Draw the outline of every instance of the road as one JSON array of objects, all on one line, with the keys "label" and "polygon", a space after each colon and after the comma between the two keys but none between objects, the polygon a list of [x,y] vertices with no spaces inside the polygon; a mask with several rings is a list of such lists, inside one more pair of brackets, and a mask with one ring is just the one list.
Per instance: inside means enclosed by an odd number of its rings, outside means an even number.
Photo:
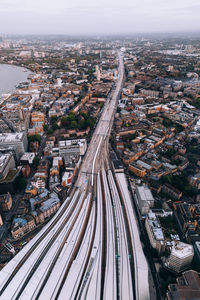
[{"label": "road", "polygon": [[76,184],[69,197],[65,200],[60,209],[47,225],[4,267],[0,274],[0,299],[89,299],[104,299],[149,300],[148,277],[148,266],[143,251],[139,236],[139,232],[124,174],[116,174],[110,167],[108,145],[115,112],[120,92],[123,85],[124,70],[123,57],[118,51],[119,62],[118,77],[115,88],[111,96],[106,102],[80,169]]}]

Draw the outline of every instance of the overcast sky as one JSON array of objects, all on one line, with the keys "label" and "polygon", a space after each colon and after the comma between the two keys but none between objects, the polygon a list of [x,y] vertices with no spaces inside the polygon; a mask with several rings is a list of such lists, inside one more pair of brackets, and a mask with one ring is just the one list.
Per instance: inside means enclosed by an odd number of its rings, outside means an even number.
[{"label": "overcast sky", "polygon": [[132,33],[149,32],[169,32],[192,31],[200,31],[200,0],[98,0],[6,0],[0,0],[0,33],[13,34],[104,34]]}]

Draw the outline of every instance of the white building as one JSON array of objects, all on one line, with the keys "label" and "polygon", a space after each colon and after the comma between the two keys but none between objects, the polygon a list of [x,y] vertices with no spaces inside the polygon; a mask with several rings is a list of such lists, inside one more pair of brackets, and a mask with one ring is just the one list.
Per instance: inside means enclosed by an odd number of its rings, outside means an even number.
[{"label": "white building", "polygon": [[24,132],[20,133],[1,133],[0,136],[0,147],[3,146],[13,146],[17,145],[17,151],[20,157],[26,152],[28,146],[28,142],[26,133]]},{"label": "white building", "polygon": [[150,210],[150,211],[147,216],[145,221],[145,225],[147,232],[152,248],[154,248],[159,254],[163,252],[165,248],[165,241],[163,232],[159,221],[154,213]]},{"label": "white building", "polygon": [[67,172],[66,171],[63,175],[62,180],[62,186],[67,187],[69,187],[71,185],[73,176],[73,172],[71,171]]},{"label": "white building", "polygon": [[97,81],[100,81],[101,77],[101,73],[98,65],[96,65],[96,77]]},{"label": "white building", "polygon": [[4,225],[3,224],[3,221],[1,215],[0,216],[0,226]]},{"label": "white building", "polygon": [[182,242],[174,242],[173,245],[170,256],[167,261],[166,263],[166,267],[170,269],[176,273],[179,273],[185,270],[190,267],[192,261],[194,256],[194,251],[193,246]]},{"label": "white building", "polygon": [[31,58],[32,52],[28,50],[24,50],[20,52],[19,55],[21,57],[27,58]]},{"label": "white building", "polygon": [[34,187],[36,187],[36,189],[43,189],[41,190],[45,189],[46,184],[45,179],[37,178],[36,177],[35,181],[33,181],[31,182]]},{"label": "white building", "polygon": [[142,89],[141,90],[140,89],[141,93],[147,96],[154,97],[152,98],[157,98],[159,95],[159,91],[152,90],[148,90]]},{"label": "white building", "polygon": [[36,155],[34,154],[36,153],[29,152],[25,152],[21,158],[20,161],[22,164],[33,164],[34,159]]},{"label": "white building", "polygon": [[87,143],[86,139],[75,139],[77,140],[73,140],[59,141],[58,145],[59,149],[59,156],[63,157],[66,163],[67,160],[68,161],[70,156],[75,155],[80,155],[80,156],[85,154],[87,147]]},{"label": "white building", "polygon": [[34,57],[39,58],[44,58],[45,56],[45,52],[42,52],[34,51]]},{"label": "white building", "polygon": [[7,175],[10,170],[15,168],[15,163],[13,155],[10,153],[6,153],[8,154],[0,154],[0,179],[4,179]]},{"label": "white building", "polygon": [[62,157],[55,157],[53,158],[52,167],[55,168],[59,169],[59,165],[60,167],[63,163]]},{"label": "white building", "polygon": [[154,205],[154,199],[152,194],[150,190],[147,186],[137,186],[136,189],[135,197],[141,213],[141,215],[146,215],[149,213],[150,207],[151,209]]}]

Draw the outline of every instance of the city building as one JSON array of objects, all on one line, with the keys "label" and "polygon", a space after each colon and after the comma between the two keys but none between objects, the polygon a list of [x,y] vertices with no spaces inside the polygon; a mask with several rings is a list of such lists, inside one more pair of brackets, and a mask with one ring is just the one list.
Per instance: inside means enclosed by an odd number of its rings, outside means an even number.
[{"label": "city building", "polygon": [[96,77],[97,81],[100,81],[101,77],[101,73],[100,69],[98,65],[96,65]]},{"label": "city building", "polygon": [[153,248],[160,254],[165,250],[165,241],[163,232],[159,221],[155,214],[150,210],[145,220],[145,227],[152,247]]},{"label": "city building", "polygon": [[195,300],[200,299],[200,279],[199,275],[196,271],[192,270],[190,270],[183,273],[182,276],[177,278],[177,283],[173,284],[169,284],[167,294],[166,296],[168,300],[180,300],[178,299],[185,300]]},{"label": "city building", "polygon": [[182,192],[176,188],[172,186],[169,184],[165,184],[162,189],[163,189],[163,191],[171,196],[176,199],[180,199],[182,196]]},{"label": "city building", "polygon": [[73,172],[71,171],[67,172],[65,172],[62,177],[62,186],[65,187],[69,187],[71,185],[73,177]]},{"label": "city building", "polygon": [[10,170],[15,168],[15,162],[12,154],[10,153],[6,154],[0,154],[0,179],[2,179],[6,178]]},{"label": "city building", "polygon": [[28,142],[26,133],[24,132],[20,133],[0,133],[0,148],[6,146],[13,146],[17,145],[17,151],[20,157],[26,152],[28,146]]},{"label": "city building", "polygon": [[172,248],[171,253],[169,257],[166,262],[166,267],[177,274],[178,274],[183,271],[190,267],[191,264],[194,256],[194,251],[193,246],[182,242],[174,242]]},{"label": "city building", "polygon": [[3,221],[1,215],[0,216],[0,226],[4,225],[3,224]]},{"label": "city building", "polygon": [[135,175],[139,177],[143,177],[145,176],[147,172],[146,173],[146,169],[141,166],[137,165],[135,162],[131,162],[128,167],[129,171],[130,171],[135,174]]},{"label": "city building", "polygon": [[43,134],[43,127],[45,123],[45,117],[44,113],[42,113],[38,111],[34,112],[32,112],[31,117],[31,122],[32,126],[33,127],[29,128],[28,133],[30,135],[39,134]]},{"label": "city building", "polygon": [[194,244],[194,261],[196,266],[198,267],[198,268],[200,272],[200,241],[196,241]]},{"label": "city building", "polygon": [[8,191],[8,193],[1,195],[0,196],[0,207],[1,207],[4,212],[5,210],[5,212],[10,210],[12,206],[12,197],[10,193]]},{"label": "city building", "polygon": [[20,160],[20,163],[23,165],[29,164],[32,165],[35,157],[35,153],[29,152],[25,152],[22,156]]},{"label": "city building", "polygon": [[192,230],[194,233],[197,225],[197,221],[193,215],[195,212],[195,208],[194,208],[190,205],[186,203],[177,203],[175,206],[176,211],[177,209],[177,215],[178,213],[180,223],[183,231],[185,235],[187,235],[189,231],[191,234]]},{"label": "city building", "polygon": [[28,215],[29,216],[24,217],[14,218],[13,223],[11,229],[11,233],[13,238],[16,239],[23,236],[26,232],[27,233],[35,228],[36,224],[35,225],[35,221],[33,217]]},{"label": "city building", "polygon": [[149,213],[150,207],[151,209],[154,205],[154,199],[152,194],[150,190],[147,186],[138,186],[136,187],[135,198],[139,207],[141,215],[146,215]]},{"label": "city building", "polygon": [[5,146],[1,146],[0,149],[0,154],[5,154],[12,153],[16,164],[19,162],[19,158],[20,158],[17,147],[17,145],[8,146],[4,145]]},{"label": "city building", "polygon": [[[48,218],[58,210],[60,206],[60,200],[57,195],[58,194],[52,193],[49,196],[49,198],[42,202],[40,202],[40,207],[32,211],[32,214],[35,219],[36,224],[42,223],[44,222],[46,218]],[[34,206],[31,207],[34,208]],[[34,200],[33,198],[33,200],[32,203]],[[38,203],[39,205],[39,202]]]},{"label": "city building", "polygon": [[77,140],[72,140],[60,141],[58,142],[59,152],[59,156],[63,157],[66,164],[71,158],[71,156],[75,155],[80,155],[80,156],[85,154],[87,147],[87,143],[86,139],[75,139]]}]

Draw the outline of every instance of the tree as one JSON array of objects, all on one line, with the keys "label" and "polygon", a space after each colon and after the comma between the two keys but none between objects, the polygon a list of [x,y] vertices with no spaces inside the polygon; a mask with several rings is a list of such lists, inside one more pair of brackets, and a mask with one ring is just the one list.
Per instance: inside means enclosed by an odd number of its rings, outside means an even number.
[{"label": "tree", "polygon": [[101,103],[99,105],[101,109],[103,107],[104,103]]},{"label": "tree", "polygon": [[91,129],[93,127],[95,123],[95,119],[89,118],[86,123],[88,127],[89,126]]},{"label": "tree", "polygon": [[168,156],[166,157],[170,158],[177,152],[173,149],[168,149],[165,154],[165,156]]},{"label": "tree", "polygon": [[52,134],[53,133],[53,129],[50,128],[47,132],[47,134]]},{"label": "tree", "polygon": [[28,136],[28,140],[29,144],[32,142],[38,141],[40,145],[41,140],[41,136],[39,134],[35,134],[35,135]]},{"label": "tree", "polygon": [[84,119],[82,120],[79,122],[78,121],[78,126],[79,130],[85,130],[87,127],[87,123]]},{"label": "tree", "polygon": [[33,167],[36,168],[38,167],[40,160],[41,159],[37,156],[35,156],[35,158],[33,160]]},{"label": "tree", "polygon": [[52,116],[51,118],[51,122],[52,124],[57,122],[58,121],[58,117],[56,116]]},{"label": "tree", "polygon": [[86,121],[89,117],[89,114],[84,112],[81,112],[80,114]]},{"label": "tree", "polygon": [[26,187],[26,179],[24,178],[20,178],[18,184],[18,188],[20,191],[25,189]]},{"label": "tree", "polygon": [[57,123],[53,123],[55,124],[52,124],[52,129],[55,130],[59,129],[59,125],[58,127]]},{"label": "tree", "polygon": [[61,126],[64,127],[68,127],[70,123],[67,116],[63,116],[61,119]]},{"label": "tree", "polygon": [[69,122],[70,121],[75,121],[76,119],[75,113],[74,112],[70,112],[67,118]]},{"label": "tree", "polygon": [[78,126],[77,122],[75,120],[71,122],[71,127],[74,129],[76,129]]},{"label": "tree", "polygon": [[21,176],[17,177],[14,183],[14,187],[16,191],[23,191],[26,187],[26,179],[20,175]]},{"label": "tree", "polygon": [[46,132],[48,132],[48,128],[49,129],[47,124],[44,124],[43,126],[43,130]]}]

